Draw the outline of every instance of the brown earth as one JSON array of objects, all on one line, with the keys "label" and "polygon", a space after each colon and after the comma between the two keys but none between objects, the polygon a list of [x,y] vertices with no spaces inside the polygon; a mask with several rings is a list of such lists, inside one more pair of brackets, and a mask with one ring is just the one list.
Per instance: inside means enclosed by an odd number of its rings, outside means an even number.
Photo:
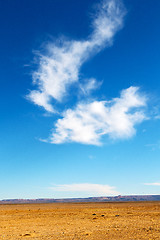
[{"label": "brown earth", "polygon": [[130,239],[135,240],[143,239],[148,240],[160,239],[160,202],[129,202],[127,203],[62,203],[38,204],[0,205],[0,239],[10,240],[11,239],[18,240],[20,239],[25,240],[32,239],[37,240],[48,239],[59,240],[64,239],[85,240],[117,240],[121,239],[128,240]]}]

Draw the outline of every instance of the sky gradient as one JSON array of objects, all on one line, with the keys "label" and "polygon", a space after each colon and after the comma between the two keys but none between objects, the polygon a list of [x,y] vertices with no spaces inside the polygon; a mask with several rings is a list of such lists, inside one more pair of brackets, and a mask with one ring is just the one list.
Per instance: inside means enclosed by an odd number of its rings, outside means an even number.
[{"label": "sky gradient", "polygon": [[159,1],[131,0],[78,1],[70,0],[42,0],[36,1],[26,0],[22,1],[18,0],[12,1],[7,0],[0,3],[1,47],[0,61],[1,65],[1,92],[0,97],[1,103],[0,132],[0,158],[1,162],[0,175],[1,186],[0,199],[15,198],[52,198],[102,196],[136,194],[160,194],[160,177],[159,173],[160,165],[160,109],[159,98],[160,86],[159,82],[160,28]]}]

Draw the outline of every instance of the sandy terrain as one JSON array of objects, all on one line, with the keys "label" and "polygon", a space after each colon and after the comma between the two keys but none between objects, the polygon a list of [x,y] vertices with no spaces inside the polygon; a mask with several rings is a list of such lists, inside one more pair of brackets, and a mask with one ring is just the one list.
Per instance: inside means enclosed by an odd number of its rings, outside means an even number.
[{"label": "sandy terrain", "polygon": [[87,239],[92,240],[113,239],[117,240],[122,239],[128,240],[143,239],[149,240],[160,239],[160,202],[141,202],[143,203],[134,202],[132,203],[82,203],[74,204],[70,203],[66,204],[52,203],[54,204],[34,204],[12,205],[0,205],[0,239],[8,240],[13,239],[17,240],[20,239],[54,239],[52,240],[61,239],[66,239],[83,240]]}]

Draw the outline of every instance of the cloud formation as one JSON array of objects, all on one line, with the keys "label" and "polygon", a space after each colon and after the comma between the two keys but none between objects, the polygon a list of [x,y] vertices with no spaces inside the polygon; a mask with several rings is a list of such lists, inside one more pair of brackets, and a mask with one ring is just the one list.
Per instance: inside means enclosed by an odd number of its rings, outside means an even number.
[{"label": "cloud formation", "polygon": [[73,142],[96,145],[101,145],[103,138],[106,136],[113,139],[123,139],[132,137],[136,132],[135,128],[136,124],[140,123],[146,119],[145,113],[142,108],[146,106],[146,99],[144,95],[140,94],[137,87],[131,87],[121,91],[120,98],[115,98],[109,101],[88,100],[91,92],[101,86],[102,82],[97,81],[94,77],[87,79],[86,76],[82,83],[79,79],[79,75],[82,64],[95,54],[104,48],[111,45],[116,32],[122,28],[125,11],[123,4],[118,0],[102,0],[99,6],[92,24],[93,26],[93,30],[86,40],[76,41],[68,41],[63,39],[62,43],[58,45],[54,43],[48,45],[48,51],[46,55],[40,54],[38,70],[33,73],[33,83],[37,86],[37,90],[32,90],[28,96],[29,99],[37,105],[42,107],[48,112],[59,113],[55,108],[54,101],[62,103],[65,96],[70,93],[69,88],[74,83],[79,89],[79,95],[83,94],[85,100],[77,102],[72,109],[63,110],[59,112],[60,117],[56,122],[49,138],[49,143],[58,144],[68,142]]},{"label": "cloud formation", "polygon": [[120,193],[114,189],[116,188],[108,185],[94,184],[86,183],[82,183],[80,184],[69,184],[59,185],[55,185],[52,187],[50,187],[50,189],[57,192],[61,192],[76,193],[76,192],[84,194],[85,193],[87,193],[88,196],[102,196],[117,195]]},{"label": "cloud formation", "polygon": [[[119,0],[103,0],[99,6],[97,14],[93,22],[93,31],[91,35],[86,40],[80,41],[70,41],[64,40],[61,45],[53,44],[48,44],[48,52],[45,56],[39,53],[39,66],[37,70],[33,74],[33,83],[37,86],[37,90],[32,90],[27,97],[29,99],[34,103],[42,107],[47,111],[51,112],[55,112],[54,106],[50,103],[53,100],[61,102],[67,93],[70,85],[79,81],[79,74],[82,64],[92,56],[103,48],[111,45],[113,38],[117,31],[121,28],[123,24],[123,20],[125,13],[124,8],[122,4]],[[83,87],[84,93],[88,92],[89,88],[95,87],[93,79],[90,79],[90,83],[85,88],[85,84]]]},{"label": "cloud formation", "polygon": [[100,145],[103,136],[107,135],[112,138],[115,139],[119,138],[120,139],[132,137],[135,133],[135,125],[142,122],[146,117],[142,109],[139,109],[146,105],[146,97],[139,93],[137,87],[131,87],[122,91],[119,98],[115,98],[110,101],[94,101],[90,103],[79,103],[75,109],[70,109],[66,110],[63,114],[63,118],[58,120],[55,125],[55,128],[50,138],[51,143],[55,143],[57,144],[67,142],[77,142],[87,144]]},{"label": "cloud formation", "polygon": [[155,182],[157,183],[144,183],[144,185],[153,186],[160,186],[160,182]]}]

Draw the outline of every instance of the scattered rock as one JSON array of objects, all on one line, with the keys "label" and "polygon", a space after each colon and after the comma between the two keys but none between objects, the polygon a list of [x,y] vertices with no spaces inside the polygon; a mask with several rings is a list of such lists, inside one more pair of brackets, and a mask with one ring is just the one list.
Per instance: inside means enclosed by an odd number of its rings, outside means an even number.
[{"label": "scattered rock", "polygon": [[22,236],[31,236],[31,234],[27,233]]}]

